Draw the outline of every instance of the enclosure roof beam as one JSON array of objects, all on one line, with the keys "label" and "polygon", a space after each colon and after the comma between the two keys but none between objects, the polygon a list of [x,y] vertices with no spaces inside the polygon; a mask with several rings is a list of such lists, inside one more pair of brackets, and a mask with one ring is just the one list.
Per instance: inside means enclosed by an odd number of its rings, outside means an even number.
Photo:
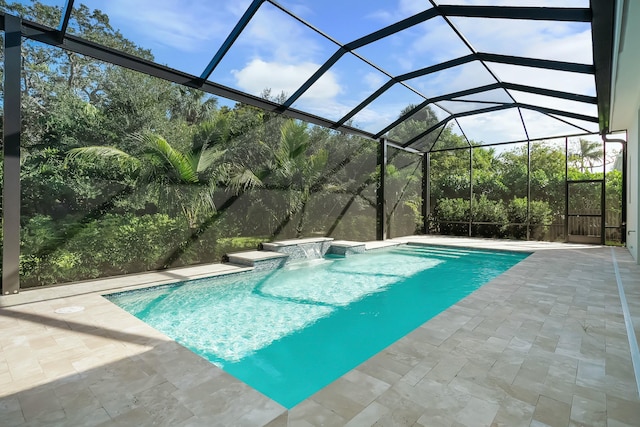
[{"label": "enclosure roof beam", "polygon": [[[428,9],[424,11],[386,27],[343,45],[339,45],[338,50],[302,85],[286,100],[281,109],[282,112],[287,109],[330,69],[344,54],[391,35],[438,16],[438,12],[433,9]],[[318,30],[311,26],[307,22],[302,23],[318,32]],[[348,118],[336,122],[340,125],[346,122]],[[357,114],[354,111],[352,115]]]},{"label": "enclosure roof beam", "polygon": [[58,30],[60,33],[59,37],[60,41],[66,33],[70,19],[74,4],[74,0],[66,0]]},{"label": "enclosure roof beam", "polygon": [[[341,125],[345,123],[390,88],[396,83],[450,68],[470,62],[476,59],[473,54],[465,56],[428,67],[409,73],[403,74],[389,80],[382,86],[344,116],[336,122]],[[376,134],[378,138],[384,134],[387,130],[383,130]],[[421,105],[425,105],[433,101],[427,100]],[[416,112],[412,110],[411,114]]]},{"label": "enclosure roof beam", "polygon": [[[574,101],[592,104],[597,104],[597,98],[590,96],[524,85],[502,82],[504,83],[494,83],[465,90],[455,92],[431,98],[419,104],[374,135],[374,138],[378,138],[409,118],[416,113],[431,104],[437,105],[437,102],[446,101],[456,101],[456,98],[475,94],[497,89],[508,89]],[[477,113],[480,110],[472,110]],[[508,103],[507,105],[512,105],[512,103]]]},{"label": "enclosure roof beam", "polygon": [[[412,16],[341,46],[333,56],[320,67],[282,106],[282,111],[288,108],[346,53],[362,47],[421,23],[440,15],[449,16],[465,16],[502,18],[507,17],[521,19],[543,19],[565,21],[590,21],[590,9],[562,8],[512,7],[454,6],[447,6],[443,5],[425,10]],[[575,72],[592,72],[593,70],[582,64],[563,65],[560,61],[550,61],[485,54],[488,58],[490,55],[494,62],[501,62],[538,67],[556,69],[555,67],[568,71],[575,69],[580,70]],[[470,55],[400,76],[393,80],[400,81],[424,75],[475,60],[487,60],[475,53]],[[343,124],[358,112],[354,109],[347,115],[337,122]],[[249,9],[262,1],[254,0]],[[244,15],[238,25],[244,27]],[[229,42],[227,49],[235,40],[237,36]]]},{"label": "enclosure roof beam", "polygon": [[[594,67],[589,65],[559,61],[543,60],[531,58],[502,55],[479,52],[461,57],[398,76],[386,83],[343,117],[336,122],[340,124],[344,124],[397,82],[408,80],[451,68],[477,60],[546,69],[590,74],[594,74]],[[528,86],[503,83],[496,83],[489,85],[470,89],[467,95],[493,89],[512,89],[583,102],[593,103],[596,98],[570,94],[569,93],[544,89],[535,90]],[[378,138],[426,105],[450,98],[445,97],[436,97],[428,99],[417,108],[404,115],[376,134]],[[521,87],[516,89],[515,86]]]},{"label": "enclosure roof beam", "polygon": [[[525,139],[520,140],[503,142],[471,145],[475,148],[480,147],[484,148],[501,146],[505,146],[529,142]],[[447,151],[467,150],[470,147],[467,146],[463,147],[455,147],[429,150],[430,153],[435,153]],[[582,132],[573,134],[565,135],[561,138],[569,138],[578,137],[592,133],[590,132]],[[548,138],[539,138],[528,140],[532,143],[541,142],[545,142]]]},{"label": "enclosure roof beam", "polygon": [[408,147],[435,130],[442,126],[447,124],[451,120],[467,116],[498,111],[513,108],[522,108],[537,111],[546,114],[550,114],[557,115],[584,121],[598,123],[598,118],[576,113],[566,111],[543,107],[520,103],[508,103],[481,109],[457,113],[447,117],[411,139],[403,144],[401,145],[404,147]]},{"label": "enclosure roof beam", "polygon": [[593,96],[584,95],[561,91],[543,88],[505,82],[501,85],[506,89],[514,90],[524,92],[541,95],[557,98],[591,104],[597,104],[597,98]]},{"label": "enclosure roof beam", "polygon": [[253,0],[251,4],[247,8],[242,16],[238,21],[233,29],[222,44],[201,75],[199,79],[203,82],[209,78],[212,73],[248,24],[264,1],[265,0]]},{"label": "enclosure roof beam", "polygon": [[[601,129],[608,125],[611,66],[612,17],[613,9],[607,0],[592,0],[592,8],[470,6],[466,5],[438,5],[433,2],[431,7],[414,15],[345,44],[341,44],[292,13],[287,12],[302,23],[338,45],[337,51],[303,84],[282,104],[258,97],[208,80],[214,70],[240,36],[263,4],[268,2],[281,9],[287,11],[272,0],[253,0],[200,76],[192,75],[67,33],[75,0],[66,0],[58,29],[25,20],[22,29],[22,36],[182,85],[203,90],[208,93],[315,124],[367,138],[378,139],[399,124],[430,104],[434,104],[455,118],[487,112],[487,108],[452,114],[444,105],[438,106],[439,102],[489,90],[502,89],[511,101],[490,108],[504,109],[519,105],[508,90],[513,90],[598,105]],[[591,22],[593,28],[594,58],[595,65],[505,55],[476,51],[450,21],[452,17],[514,19],[582,22]],[[391,75],[358,55],[355,50],[439,16],[446,20],[453,30],[470,49],[470,54],[397,76]],[[347,53],[351,53],[388,76],[389,80],[358,105],[337,121],[290,107],[341,59]],[[577,94],[504,82],[498,79],[488,67],[487,62],[586,74],[595,74],[598,98]],[[445,70],[478,60],[494,77],[496,83],[439,96],[429,99],[408,85],[408,80]],[[393,87],[397,82],[424,98],[423,102],[377,133],[370,132],[345,125],[353,117]],[[573,117],[571,112],[523,106],[545,113]],[[5,12],[0,12],[0,21],[3,29]]]},{"label": "enclosure roof beam", "polygon": [[469,112],[465,112],[452,115],[449,116],[437,123],[433,125],[429,128],[423,132],[417,135],[408,141],[401,145],[404,147],[408,147],[427,135],[437,129],[441,126],[445,126],[451,120],[458,117],[462,117],[470,115],[477,114],[492,112],[509,108],[513,107],[513,103],[509,104],[489,107],[482,109],[476,110]]},{"label": "enclosure roof beam", "polygon": [[421,69],[417,70],[397,76],[397,80],[404,81],[441,71],[461,65],[472,62],[478,59],[476,54],[470,54],[464,56],[426,67]]},{"label": "enclosure roof beam", "polygon": [[592,30],[593,57],[595,68],[595,82],[598,99],[599,124],[601,132],[609,132],[611,107],[610,103],[612,90],[611,85],[614,42],[614,31],[615,1],[607,0],[591,0],[591,6],[593,10]]},{"label": "enclosure roof beam", "polygon": [[[398,82],[392,79],[386,83],[370,95],[357,106],[355,107],[343,117],[336,122],[341,125],[345,123],[377,98],[383,93],[389,89]],[[384,132],[377,134],[381,136]]]},{"label": "enclosure roof beam", "polygon": [[281,110],[287,109],[309,89],[314,84],[348,51],[344,47],[340,47],[312,76],[308,78],[306,82],[301,85],[283,104]]},{"label": "enclosure roof beam", "polygon": [[477,59],[487,62],[499,63],[504,64],[546,69],[553,70],[579,73],[586,74],[595,74],[595,68],[593,65],[569,62],[534,58],[498,54],[482,52],[476,53]]},{"label": "enclosure roof beam", "polygon": [[343,46],[349,51],[357,49],[376,41],[404,30],[418,24],[433,18],[439,15],[438,10],[431,8],[414,15],[410,17],[397,22],[346,44]]},{"label": "enclosure roof beam", "polygon": [[[393,81],[404,81],[441,71],[477,60],[482,61],[524,66],[554,70],[590,74],[594,74],[594,67],[589,65],[560,61],[545,60],[530,58],[477,52],[438,64],[397,76],[394,80],[390,81],[339,120],[338,123],[342,124],[351,118],[393,85]],[[427,105],[447,98],[429,98],[415,109],[402,116],[384,129],[375,134],[378,138],[413,114]],[[468,94],[477,93],[482,91],[501,88],[506,89],[505,83],[497,82],[497,83],[473,89]],[[564,92],[541,89],[533,93],[546,94],[561,97]],[[582,98],[581,102],[592,102],[587,98]],[[569,97],[564,99],[580,100],[573,97]],[[493,86],[489,89],[475,90],[488,87]],[[556,95],[550,94],[556,91]]]},{"label": "enclosure roof beam", "polygon": [[493,83],[491,84],[477,87],[440,96],[429,99],[417,105],[373,136],[377,138],[380,137],[430,104],[445,100],[450,100],[454,98],[470,95],[496,89],[501,89],[500,83]]},{"label": "enclosure roof beam", "polygon": [[578,120],[595,123],[598,123],[598,117],[595,117],[586,115],[563,110],[559,110],[551,108],[521,103],[517,103],[515,106],[526,109],[537,111],[545,114],[549,114],[561,116]]},{"label": "enclosure roof beam", "polygon": [[[46,44],[64,49],[102,61],[136,71],[158,78],[188,87],[197,88],[205,92],[259,108],[269,112],[277,112],[281,105],[269,100],[255,96],[215,83],[208,81],[201,83],[199,77],[167,67],[103,45],[66,33],[62,41],[58,41],[58,30],[31,21],[23,20],[22,29],[22,36]],[[315,115],[294,109],[288,109],[286,115],[289,117],[306,121],[310,123],[345,132],[358,136],[374,139],[373,133],[345,125],[339,125],[335,122]],[[5,30],[4,18],[9,14],[0,11],[0,30]]]},{"label": "enclosure roof beam", "polygon": [[[461,16],[516,17],[522,19],[546,19],[553,16],[553,20],[575,20],[579,21],[585,19],[584,10],[589,14],[591,9],[562,8],[510,7],[442,6],[436,6],[362,37],[344,45],[340,45],[337,51],[281,105],[277,112],[285,112],[345,54],[359,48],[438,16]],[[471,54],[395,77],[390,76],[390,80],[336,122],[334,127],[343,125],[395,84],[411,79],[440,71],[477,60],[482,62],[486,66],[485,61],[491,61],[501,63],[584,73],[593,73],[593,67],[583,64],[568,63],[560,61],[543,60],[485,53],[473,52]],[[314,30],[320,32],[316,28],[296,17],[301,22]],[[286,12],[286,10],[276,3],[272,3]],[[377,132],[378,137],[385,132]],[[254,0],[252,6],[259,1]],[[244,15],[239,24],[244,20]]]},{"label": "enclosure roof beam", "polygon": [[[488,6],[458,5],[440,5],[436,8],[444,15],[452,17],[489,18],[511,19],[534,20],[557,21],[590,22],[592,18],[591,9],[587,8],[538,7]],[[608,0],[600,0],[604,3]]]}]

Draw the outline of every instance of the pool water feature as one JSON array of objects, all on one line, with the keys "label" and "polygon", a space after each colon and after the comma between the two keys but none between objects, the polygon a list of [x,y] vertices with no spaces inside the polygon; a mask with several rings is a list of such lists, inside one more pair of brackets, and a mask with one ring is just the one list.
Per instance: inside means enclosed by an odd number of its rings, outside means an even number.
[{"label": "pool water feature", "polygon": [[268,272],[253,272],[201,279],[153,288],[106,295],[108,299],[191,350],[289,409],[471,293],[521,260],[529,254],[444,247],[404,245],[346,257],[328,256],[324,259],[304,262]]}]

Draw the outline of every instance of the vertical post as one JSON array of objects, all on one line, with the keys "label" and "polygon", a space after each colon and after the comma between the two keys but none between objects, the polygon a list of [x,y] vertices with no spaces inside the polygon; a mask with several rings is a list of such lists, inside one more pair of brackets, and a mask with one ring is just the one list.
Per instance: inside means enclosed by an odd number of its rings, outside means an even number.
[{"label": "vertical post", "polygon": [[603,173],[601,189],[601,244],[605,246],[606,240],[606,141],[603,137]]},{"label": "vertical post", "polygon": [[527,196],[526,227],[527,231],[526,236],[526,240],[529,241],[531,237],[530,233],[531,219],[530,211],[531,199],[531,186],[530,179],[531,173],[530,175],[531,163],[531,141],[527,138]]},{"label": "vertical post", "polygon": [[469,180],[470,188],[469,211],[468,235],[470,238],[472,235],[472,229],[473,207],[473,147],[469,147]]},{"label": "vertical post", "polygon": [[430,152],[423,153],[423,168],[422,191],[423,201],[422,205],[423,227],[423,234],[429,234],[430,227],[429,226],[429,217],[431,210],[431,201],[430,199],[431,195],[430,186],[431,188],[430,171]]},{"label": "vertical post", "polygon": [[569,242],[569,193],[568,170],[568,137],[565,137],[565,218],[564,222],[565,236],[565,242]]},{"label": "vertical post", "polygon": [[3,186],[3,213],[2,224],[3,228],[2,295],[17,294],[20,288],[19,275],[20,231],[20,207],[21,203],[20,176],[20,147],[21,125],[21,19],[11,15],[5,15],[4,60],[4,92],[3,113],[4,117],[3,132],[4,175]]},{"label": "vertical post", "polygon": [[377,161],[380,171],[379,181],[378,182],[376,196],[376,240],[384,240],[386,232],[385,227],[386,218],[385,205],[385,181],[387,161],[387,145],[386,140],[383,138],[379,140]]},{"label": "vertical post", "polygon": [[622,143],[622,184],[621,207],[621,243],[626,246],[626,238],[627,232],[626,228],[627,220],[627,166],[627,143]]}]

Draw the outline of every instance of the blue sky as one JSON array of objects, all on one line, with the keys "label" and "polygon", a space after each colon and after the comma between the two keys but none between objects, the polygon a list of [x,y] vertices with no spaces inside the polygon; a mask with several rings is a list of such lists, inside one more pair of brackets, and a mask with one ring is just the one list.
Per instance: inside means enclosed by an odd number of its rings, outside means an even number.
[{"label": "blue sky", "polygon": [[[89,8],[101,10],[109,15],[112,25],[137,44],[152,51],[158,62],[196,75],[200,74],[251,1],[247,0],[224,1],[220,0],[83,0]],[[397,75],[471,53],[443,19],[437,17],[357,50],[357,54],[376,64],[381,70],[372,67],[353,55],[347,54],[295,103],[294,107],[332,119],[338,119],[387,81],[390,75]],[[337,50],[337,45],[303,25],[269,3],[264,3],[214,73],[211,80],[256,95],[269,88],[275,93],[291,94]],[[493,19],[452,18],[452,22],[477,51],[592,64],[590,24]],[[346,43],[430,7],[429,2],[412,0],[280,0],[281,4],[339,42]],[[516,66],[492,64],[490,69],[503,81],[591,95],[595,94],[593,76],[532,69]],[[490,73],[478,64],[472,63],[406,82],[418,93],[431,97],[495,82]],[[471,139],[488,142],[526,138],[516,109],[463,118],[465,131]],[[354,117],[355,126],[374,132],[393,121],[407,104],[421,102],[422,98],[403,86],[396,85],[379,100]],[[471,4],[588,7],[588,0],[441,0],[440,4]],[[517,101],[565,109],[597,117],[596,106],[521,93],[511,93]],[[536,123],[548,134],[566,132],[566,125],[535,112],[527,112],[527,122]],[[476,101],[495,101],[490,94],[478,94]],[[444,118],[448,113],[435,108],[439,117]],[[46,1],[60,5],[62,1]]]}]

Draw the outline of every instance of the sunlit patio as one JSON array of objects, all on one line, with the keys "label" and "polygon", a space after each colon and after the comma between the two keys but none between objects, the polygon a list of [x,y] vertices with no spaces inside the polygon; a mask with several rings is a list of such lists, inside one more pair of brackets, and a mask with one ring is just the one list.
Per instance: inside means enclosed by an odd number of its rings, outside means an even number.
[{"label": "sunlit patio", "polygon": [[[4,425],[259,425],[282,426],[328,425],[435,425],[636,426],[640,405],[617,279],[618,273],[632,320],[640,318],[640,268],[623,248],[531,242],[504,242],[461,238],[415,237],[404,241],[535,252],[530,257],[393,345],[378,354],[289,411],[245,385],[101,297],[107,290],[136,283],[165,283],[222,271],[219,264],[26,292],[1,302],[0,326],[13,334],[2,335],[2,396],[0,400]],[[81,313],[57,314],[56,308],[83,306]]]}]

